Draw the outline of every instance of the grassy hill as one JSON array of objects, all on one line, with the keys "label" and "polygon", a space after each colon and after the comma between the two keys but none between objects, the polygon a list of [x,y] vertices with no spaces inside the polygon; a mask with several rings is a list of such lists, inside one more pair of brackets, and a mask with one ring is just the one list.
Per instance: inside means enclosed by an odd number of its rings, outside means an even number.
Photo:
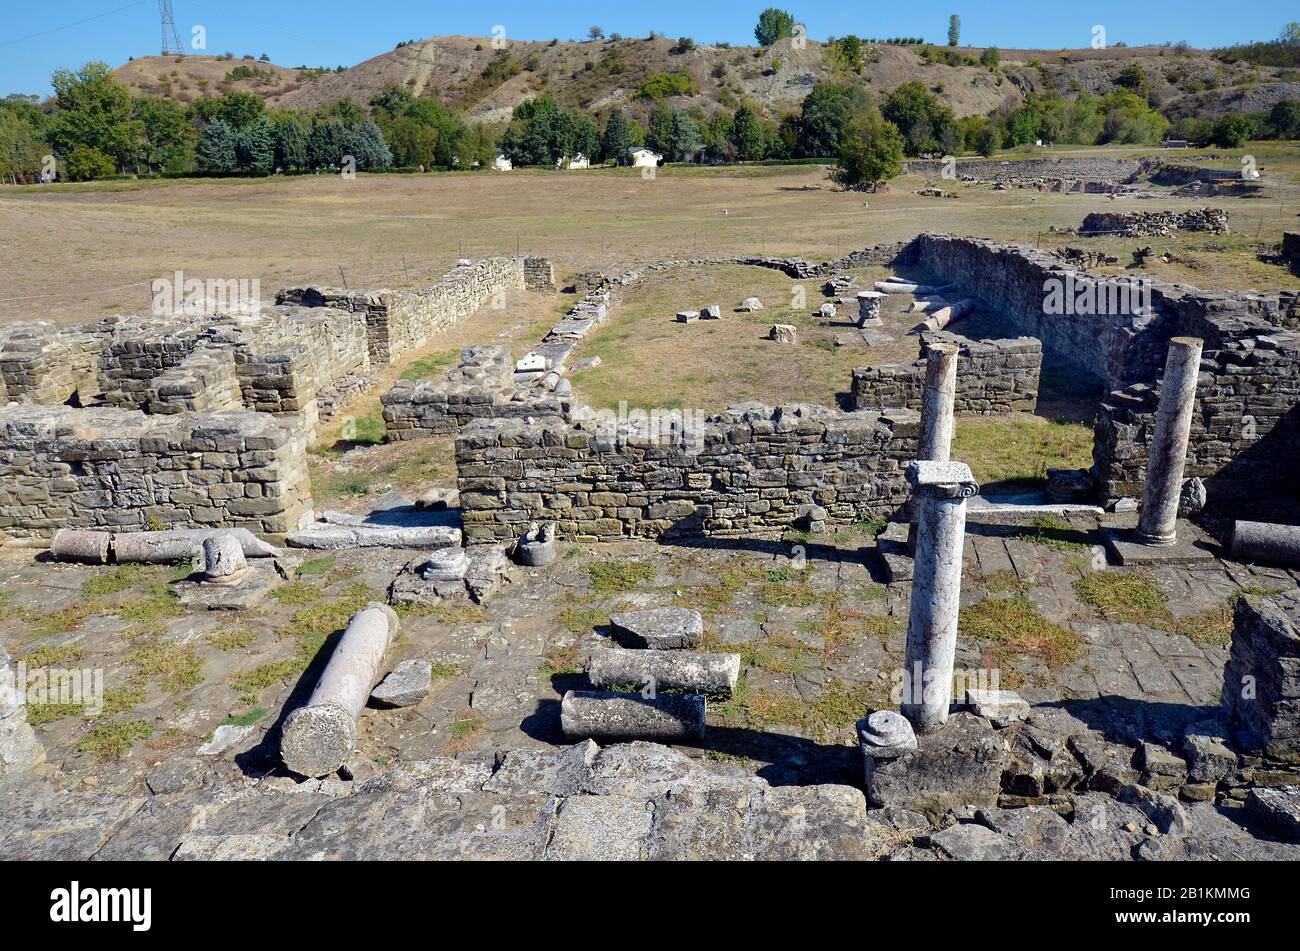
[{"label": "grassy hill", "polygon": [[799,50],[787,39],[767,48],[689,45],[663,37],[582,42],[511,42],[499,51],[488,37],[442,36],[408,43],[339,72],[292,69],[266,63],[209,56],[143,57],[120,68],[117,75],[139,94],[168,96],[183,101],[238,89],[262,95],[270,105],[311,111],[349,97],[363,106],[389,83],[403,85],[417,95],[434,96],[480,121],[505,122],[514,106],[541,91],[550,91],[562,102],[603,116],[616,105],[644,119],[652,103],[638,93],[649,78],[663,74],[686,76],[690,92],[672,98],[681,106],[732,109],[743,100],[759,103],[771,118],[796,108],[814,84],[826,80],[851,81],[880,96],[904,82],[919,80],[939,94],[959,116],[981,115],[1002,107],[1015,108],[1028,92],[1058,91],[1067,96],[1110,91],[1127,68],[1139,66],[1153,101],[1175,114],[1211,117],[1240,108],[1242,100],[1269,102],[1297,94],[1295,69],[1223,62],[1206,51],[1166,47],[1065,50],[1002,50],[999,68],[978,65],[982,49],[867,44],[861,71],[846,71],[823,44],[810,40]]}]

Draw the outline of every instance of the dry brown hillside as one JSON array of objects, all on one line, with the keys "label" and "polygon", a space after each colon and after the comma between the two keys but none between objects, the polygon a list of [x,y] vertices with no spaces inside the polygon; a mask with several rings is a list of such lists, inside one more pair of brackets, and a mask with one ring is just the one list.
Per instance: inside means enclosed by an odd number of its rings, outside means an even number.
[{"label": "dry brown hillside", "polygon": [[[853,76],[832,67],[825,45],[811,40],[798,50],[787,39],[769,48],[700,46],[682,50],[676,41],[665,38],[586,42],[510,42],[498,52],[488,37],[442,36],[414,42],[374,57],[344,71],[317,74],[260,63],[203,56],[141,58],[117,71],[137,92],[185,100],[239,88],[264,96],[270,105],[311,111],[348,97],[363,105],[390,83],[407,86],[415,95],[433,95],[479,120],[503,123],[517,104],[543,91],[602,116],[616,105],[643,118],[650,104],[636,96],[644,80],[658,73],[687,73],[699,92],[677,98],[678,105],[702,107],[706,112],[734,107],[743,100],[760,103],[769,117],[796,108],[813,85],[822,80],[854,81],[881,95],[903,82],[919,80],[938,93],[960,117],[1017,105],[1028,92],[1056,90],[1067,96],[1110,91],[1125,68],[1135,63],[1143,69],[1153,99],[1176,114],[1214,115],[1247,101],[1267,103],[1298,93],[1296,83],[1277,69],[1219,62],[1205,51],[1158,47],[1063,50],[1003,50],[1001,69],[926,62],[919,46],[869,46],[862,74]],[[255,79],[231,79],[231,70],[241,66],[265,72]],[[978,58],[983,49],[962,48],[959,55]]]}]

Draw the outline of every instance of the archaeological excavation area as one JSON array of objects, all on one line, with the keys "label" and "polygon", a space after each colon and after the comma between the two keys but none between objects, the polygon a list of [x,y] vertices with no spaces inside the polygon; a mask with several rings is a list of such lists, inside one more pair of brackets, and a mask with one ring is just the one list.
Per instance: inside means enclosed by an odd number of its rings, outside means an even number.
[{"label": "archaeological excavation area", "polygon": [[[1105,272],[1081,253],[928,231],[819,262],[755,253],[655,260],[624,270],[567,270],[538,255],[466,259],[419,291],[294,286],[251,308],[0,325],[0,791],[0,858],[171,859],[1300,859],[1300,302],[1295,291],[1229,292]],[[1092,216],[1079,233],[1219,228],[1216,215]],[[1077,167],[1061,190],[1090,192],[1091,168]],[[1003,187],[1043,191],[1059,167]],[[1052,435],[1027,462],[1022,434]]]}]

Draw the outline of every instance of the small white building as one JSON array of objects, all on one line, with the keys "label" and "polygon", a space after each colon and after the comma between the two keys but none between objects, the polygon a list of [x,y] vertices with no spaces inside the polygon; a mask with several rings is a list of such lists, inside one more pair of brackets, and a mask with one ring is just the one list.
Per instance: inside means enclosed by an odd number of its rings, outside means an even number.
[{"label": "small white building", "polygon": [[587,156],[580,152],[571,157],[564,157],[558,160],[556,164],[556,169],[566,169],[573,170],[590,168],[590,161]]},{"label": "small white building", "polygon": [[628,153],[631,167],[656,167],[663,162],[663,156],[645,147],[635,146],[629,148]]},{"label": "small white building", "polygon": [[499,154],[494,161],[492,165],[493,170],[500,171],[511,171],[513,167],[512,161],[504,155]]}]

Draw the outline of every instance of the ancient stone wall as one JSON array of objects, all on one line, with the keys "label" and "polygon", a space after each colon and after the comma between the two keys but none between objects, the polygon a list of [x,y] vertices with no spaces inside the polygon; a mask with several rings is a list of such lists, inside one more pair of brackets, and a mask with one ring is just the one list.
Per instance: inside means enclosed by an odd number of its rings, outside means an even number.
[{"label": "ancient stone wall", "polygon": [[346,290],[324,287],[308,287],[282,290],[277,296],[277,304],[296,304],[311,307],[335,307],[364,315],[371,359],[377,364],[391,364],[403,354],[421,347],[448,327],[467,317],[490,300],[493,295],[510,290],[521,290],[530,285],[538,289],[553,286],[553,273],[546,259],[514,257],[497,257],[459,264],[434,285],[417,292],[385,290]]},{"label": "ancient stone wall", "polygon": [[1225,210],[1208,207],[1185,211],[1152,211],[1094,212],[1087,215],[1079,228],[1079,234],[1084,235],[1167,236],[1177,231],[1204,231],[1217,234],[1228,234],[1228,216]]},{"label": "ancient stone wall", "polygon": [[554,521],[562,534],[600,541],[629,536],[713,535],[726,536],[780,531],[794,524],[806,505],[825,507],[830,521],[841,524],[895,513],[908,496],[902,468],[916,453],[920,416],[910,411],[844,413],[824,407],[797,405],[776,408],[746,403],[702,422],[686,420],[678,439],[655,438],[646,423],[620,425],[588,411],[575,411],[573,422],[553,417],[530,422],[511,419],[482,420],[465,427],[455,443],[465,537],[471,543],[514,538],[531,520]]},{"label": "ancient stone wall", "polygon": [[[1143,168],[1139,160],[1116,159],[1096,157],[1060,157],[1016,160],[963,160],[956,164],[957,176],[982,181],[992,181],[1016,179],[1056,179],[1105,181],[1117,183],[1130,181]],[[915,160],[907,163],[907,171],[936,178],[942,175],[946,163],[935,160]]]},{"label": "ancient stone wall", "polygon": [[[1248,514],[1295,523],[1300,496],[1300,485],[1295,470],[1300,454],[1300,334],[1272,328],[1266,333],[1234,339],[1222,337],[1223,326],[1208,320],[1188,323],[1188,334],[1205,340],[1185,476],[1203,478],[1211,507],[1238,515]],[[1137,384],[1111,393],[1100,407],[1095,433],[1094,461],[1103,498],[1141,497],[1158,397],[1157,385]]]},{"label": "ancient stone wall", "polygon": [[966,415],[995,415],[1010,412],[1033,412],[1037,406],[1042,359],[1042,342],[1029,337],[993,340],[972,340],[950,332],[933,332],[922,335],[922,357],[910,364],[893,364],[853,369],[851,395],[855,409],[905,408],[920,411],[924,386],[927,350],[935,343],[951,343],[959,348],[954,412]]},{"label": "ancient stone wall", "polygon": [[42,320],[11,324],[0,328],[0,402],[59,404],[67,402],[82,389],[97,390],[98,339],[81,329],[62,329]]},{"label": "ancient stone wall", "polygon": [[240,411],[154,415],[114,408],[19,406],[0,407],[0,531],[12,536],[48,536],[62,526],[141,531],[148,527],[234,526],[274,535],[296,529],[312,506],[306,463],[306,437],[299,428],[282,424],[270,415]]},{"label": "ancient stone wall", "polygon": [[388,440],[404,440],[457,434],[465,426],[479,419],[569,416],[569,401],[539,388],[517,388],[515,384],[515,364],[507,350],[499,346],[465,348],[458,365],[442,377],[429,379],[399,380],[381,399]]},{"label": "ancient stone wall", "polygon": [[[1097,276],[1062,262],[1051,254],[1026,247],[942,234],[921,234],[910,245],[905,260],[931,273],[938,282],[956,284],[965,295],[976,297],[1026,335],[1035,337],[1073,364],[1113,387],[1154,380],[1162,368],[1168,339],[1205,320],[1227,324],[1243,321],[1259,326],[1277,312],[1277,300],[1254,295],[1200,289],[1148,280],[1150,314],[1138,314],[1108,302],[1105,313],[1081,312],[1078,302],[1140,301],[1141,289],[1128,277]],[[1054,287],[1062,292],[1065,313],[1054,313],[1049,296]]]}]

